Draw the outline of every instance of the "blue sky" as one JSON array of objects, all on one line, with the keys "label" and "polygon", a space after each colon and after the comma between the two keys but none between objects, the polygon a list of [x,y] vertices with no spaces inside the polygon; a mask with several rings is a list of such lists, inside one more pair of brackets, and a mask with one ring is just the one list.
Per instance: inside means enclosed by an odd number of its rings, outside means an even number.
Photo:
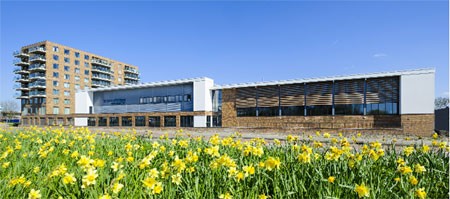
[{"label": "blue sky", "polygon": [[404,1],[390,2],[384,1],[346,2],[251,2],[86,2],[23,2],[1,1],[1,14],[0,101],[14,99],[12,52],[22,46],[44,40],[48,40],[136,65],[140,67],[142,82],[206,76],[215,79],[216,84],[277,80],[387,71],[431,67],[436,67],[436,96],[448,95],[449,53],[449,23],[448,2],[408,2]]}]

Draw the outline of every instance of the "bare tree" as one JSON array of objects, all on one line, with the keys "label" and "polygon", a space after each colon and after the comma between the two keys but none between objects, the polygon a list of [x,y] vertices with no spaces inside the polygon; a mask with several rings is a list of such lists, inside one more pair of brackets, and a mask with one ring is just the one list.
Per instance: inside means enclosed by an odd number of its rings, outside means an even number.
[{"label": "bare tree", "polygon": [[11,100],[7,101],[0,102],[0,107],[1,115],[4,116],[10,120],[14,115],[14,114],[18,112],[18,105],[15,101]]},{"label": "bare tree", "polygon": [[442,109],[448,107],[449,103],[449,98],[447,97],[439,97],[435,99],[435,107],[436,111],[438,109]]}]

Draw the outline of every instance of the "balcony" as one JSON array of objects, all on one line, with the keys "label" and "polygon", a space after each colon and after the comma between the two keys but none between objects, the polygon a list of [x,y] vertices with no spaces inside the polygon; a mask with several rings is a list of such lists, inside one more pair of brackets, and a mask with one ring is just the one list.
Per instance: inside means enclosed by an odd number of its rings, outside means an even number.
[{"label": "balcony", "polygon": [[32,73],[31,75],[30,73],[29,79],[31,80],[35,80],[39,79],[43,80],[46,79],[45,73]]},{"label": "balcony", "polygon": [[18,69],[16,69],[12,71],[16,74],[29,74],[30,72],[26,70]]},{"label": "balcony", "polygon": [[111,67],[112,65],[111,63],[105,60],[99,59],[97,59],[93,58],[92,60],[91,58],[91,63],[94,64],[100,65],[108,67]]},{"label": "balcony", "polygon": [[96,75],[93,74],[91,78],[91,79],[95,80],[94,79],[106,81],[110,82],[112,78],[110,77],[108,77]]},{"label": "balcony", "polygon": [[19,87],[17,88],[16,89],[16,90],[23,91],[28,91],[31,89],[28,87]]},{"label": "balcony", "polygon": [[29,53],[46,53],[46,51],[45,47],[41,46],[35,46],[37,47],[33,47],[29,49]]},{"label": "balcony", "polygon": [[19,66],[25,66],[29,65],[29,63],[24,61],[20,59],[15,59],[17,60],[13,60],[13,64]]},{"label": "balcony", "polygon": [[21,58],[25,57],[29,57],[29,55],[20,51],[15,51],[14,53],[13,51],[13,56],[16,57]]},{"label": "balcony", "polygon": [[97,67],[93,66],[91,70],[93,72],[95,72],[107,74],[114,74],[114,71],[100,67]]},{"label": "balcony", "polygon": [[124,79],[127,79],[139,81],[140,80],[139,76],[135,75],[131,75],[125,74]]},{"label": "balcony", "polygon": [[34,62],[37,61],[41,62],[45,62],[46,60],[45,56],[39,55],[34,55],[30,57],[30,62]]},{"label": "balcony", "polygon": [[29,99],[29,96],[23,95],[19,96],[16,96],[16,99]]},{"label": "balcony", "polygon": [[32,91],[29,93],[29,97],[31,98],[38,97],[46,97],[46,92],[44,91],[40,91],[34,90],[36,91]]},{"label": "balcony", "polygon": [[124,70],[125,73],[131,73],[139,75],[137,74],[139,74],[138,70],[134,69],[135,68],[125,67]]},{"label": "balcony", "polygon": [[44,80],[44,82],[40,81],[35,81],[37,82],[33,82],[29,84],[30,89],[44,89],[46,88],[46,84]]},{"label": "balcony", "polygon": [[31,66],[30,64],[29,71],[46,71],[46,65],[44,64],[32,64]]},{"label": "balcony", "polygon": [[29,80],[28,77],[16,77],[13,79],[17,82],[26,83],[26,82],[30,82],[30,78]]}]

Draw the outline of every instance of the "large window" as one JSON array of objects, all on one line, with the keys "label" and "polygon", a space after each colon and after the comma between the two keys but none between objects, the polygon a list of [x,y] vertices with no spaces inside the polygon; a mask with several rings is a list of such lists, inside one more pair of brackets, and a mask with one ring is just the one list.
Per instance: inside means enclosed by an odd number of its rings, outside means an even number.
[{"label": "large window", "polygon": [[176,127],[176,116],[164,116],[164,126],[167,127]]},{"label": "large window", "polygon": [[183,127],[193,127],[193,116],[181,116],[180,119],[180,126]]},{"label": "large window", "polygon": [[154,116],[156,117],[151,116],[153,117],[149,117],[148,121],[149,123],[149,127],[160,127],[160,117]]},{"label": "large window", "polygon": [[99,117],[98,122],[98,126],[106,126],[107,124],[107,117]]},{"label": "large window", "polygon": [[247,116],[299,116],[344,115],[357,115],[398,114],[399,104],[399,77],[386,77],[380,78],[345,80],[307,83],[289,84],[277,86],[251,87],[239,88],[236,89],[235,105],[238,117]]},{"label": "large window", "polygon": [[334,97],[335,115],[364,115],[364,80],[360,80],[356,80],[336,81],[334,85]]},{"label": "large window", "polygon": [[88,120],[88,126],[96,126],[96,118],[92,117],[89,117]]},{"label": "large window", "polygon": [[367,82],[366,104],[366,109],[367,115],[393,114],[398,114],[399,89],[399,77],[394,77],[392,78],[386,78],[368,79]]},{"label": "large window", "polygon": [[135,126],[145,126],[145,116],[135,116]]},{"label": "large window", "polygon": [[122,124],[120,125],[125,126],[132,126],[132,117],[126,116],[124,117],[122,117]]},{"label": "large window", "polygon": [[119,124],[119,123],[118,119],[119,121],[118,117],[110,117],[109,120],[110,118],[109,125],[110,126],[118,126]]}]

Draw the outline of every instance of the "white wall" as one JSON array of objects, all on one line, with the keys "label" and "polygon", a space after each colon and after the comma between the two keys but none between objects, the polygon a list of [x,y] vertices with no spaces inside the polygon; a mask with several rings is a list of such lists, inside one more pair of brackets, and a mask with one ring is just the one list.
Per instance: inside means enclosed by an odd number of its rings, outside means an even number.
[{"label": "white wall", "polygon": [[[75,113],[89,113],[89,107],[92,106],[93,108],[93,94],[92,92],[84,91],[77,91],[75,95]],[[75,118],[74,123],[75,126],[87,126],[87,122],[88,118]]]},{"label": "white wall", "polygon": [[400,114],[434,114],[435,84],[435,75],[434,71],[420,74],[401,75],[400,82]]},{"label": "white wall", "polygon": [[194,127],[206,127],[206,124],[207,116],[194,116]]},{"label": "white wall", "polygon": [[202,81],[195,81],[193,84],[194,91],[193,94],[193,111],[212,111],[212,104],[211,89],[212,89],[214,85],[214,81],[212,79],[206,78]]}]

